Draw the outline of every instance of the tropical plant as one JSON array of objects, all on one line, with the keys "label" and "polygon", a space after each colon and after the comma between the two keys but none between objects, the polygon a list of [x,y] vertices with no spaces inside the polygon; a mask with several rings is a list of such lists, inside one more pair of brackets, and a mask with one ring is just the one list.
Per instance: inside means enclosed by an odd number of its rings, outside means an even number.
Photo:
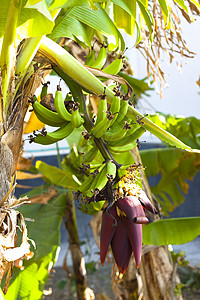
[{"label": "tropical plant", "polygon": [[[138,265],[140,261],[141,249],[141,224],[148,222],[141,208],[148,208],[152,213],[156,212],[142,190],[141,170],[136,158],[128,152],[137,146],[136,140],[147,130],[171,146],[185,150],[193,155],[200,152],[191,148],[195,145],[188,145],[167,131],[164,125],[159,126],[148,117],[142,114],[134,108],[132,90],[139,91],[138,95],[148,89],[144,82],[140,82],[129,75],[128,63],[123,54],[125,47],[124,39],[118,28],[122,28],[129,34],[133,35],[135,30],[135,45],[145,54],[147,61],[147,74],[149,78],[150,68],[155,82],[157,77],[164,80],[164,76],[159,64],[157,63],[164,41],[168,44],[168,53],[172,59],[175,50],[184,55],[192,54],[187,48],[179,32],[179,20],[172,8],[178,6],[188,21],[192,20],[194,12],[199,14],[200,5],[195,1],[174,1],[172,5],[165,1],[154,2],[115,0],[111,1],[71,0],[11,0],[6,2],[2,0],[0,4],[1,9],[0,40],[1,49],[0,64],[1,69],[0,118],[1,123],[0,162],[1,184],[0,188],[1,210],[1,246],[0,279],[6,276],[4,292],[8,289],[13,263],[33,255],[24,221],[23,208],[20,213],[15,209],[27,202],[26,198],[14,199],[17,163],[21,149],[24,118],[31,104],[32,114],[33,133],[29,138],[30,142],[46,145],[54,143],[67,137],[71,148],[70,156],[62,163],[62,169],[56,169],[37,161],[36,168],[39,172],[44,173],[47,180],[70,190],[77,191],[80,199],[88,205],[89,209],[98,211],[102,208],[114,223],[110,222],[111,229],[119,223],[118,217],[124,214],[134,225],[117,226],[116,233],[112,230],[106,240],[109,246],[110,241],[116,262],[121,272],[125,272],[133,250]],[[19,285],[15,290],[17,298],[41,299],[42,287],[47,277],[49,267],[55,260],[58,243],[57,238],[49,236],[48,246],[55,242],[55,247],[47,250],[46,243],[33,259],[26,263],[24,273],[19,273],[12,285]],[[65,196],[62,190],[55,200],[59,203],[57,214],[48,207],[37,203],[24,213],[36,219],[42,214],[42,227],[48,226],[43,215],[55,217],[55,229],[59,229]],[[44,82],[40,96],[36,98],[36,90],[40,85],[42,80],[52,69],[68,85],[70,92],[64,98],[59,83],[54,97],[47,92],[48,84]],[[122,258],[114,245],[118,239],[113,238],[114,234],[121,235],[125,227],[135,231],[138,241],[137,245],[133,245],[130,235],[125,235],[124,244],[127,249],[126,255]],[[37,226],[28,226],[32,238],[36,240]],[[35,281],[34,290],[29,279],[35,271],[39,277]],[[164,294],[167,300],[173,293],[167,285]],[[43,124],[59,128],[51,132],[43,128]],[[86,283],[79,298],[85,299]],[[127,206],[133,207],[132,215],[128,216]],[[119,198],[125,199],[127,205],[120,205]],[[75,53],[75,42],[82,51]],[[170,210],[169,206],[165,200],[164,210]],[[167,198],[161,186],[162,199]],[[179,179],[178,184],[184,188],[184,182]],[[68,204],[73,203],[71,196],[68,196]],[[175,156],[179,161],[183,152]],[[79,142],[76,147],[72,146],[73,141]],[[30,284],[25,286],[25,277]],[[168,270],[171,275],[172,271],[171,264]],[[18,228],[23,232],[21,238]],[[33,122],[37,118],[40,122]],[[168,196],[173,197],[173,192]],[[171,183],[172,189],[175,183]],[[113,214],[113,206],[116,210]],[[121,213],[117,212],[121,208]]]}]

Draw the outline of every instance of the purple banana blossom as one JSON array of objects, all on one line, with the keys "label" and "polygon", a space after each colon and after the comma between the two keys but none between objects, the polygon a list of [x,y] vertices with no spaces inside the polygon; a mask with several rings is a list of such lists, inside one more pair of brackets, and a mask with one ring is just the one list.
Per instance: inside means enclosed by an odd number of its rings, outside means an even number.
[{"label": "purple banana blossom", "polygon": [[156,209],[153,206],[147,197],[145,193],[142,192],[138,198],[135,196],[129,196],[122,198],[118,199],[112,207],[108,210],[103,211],[101,231],[100,238],[100,259],[103,266],[104,264],[109,245],[111,245],[112,252],[117,265],[121,273],[124,274],[129,264],[132,253],[133,251],[135,259],[137,268],[139,267],[141,259],[142,243],[142,224],[146,224],[149,222],[145,215],[145,208],[153,213],[157,213]]}]

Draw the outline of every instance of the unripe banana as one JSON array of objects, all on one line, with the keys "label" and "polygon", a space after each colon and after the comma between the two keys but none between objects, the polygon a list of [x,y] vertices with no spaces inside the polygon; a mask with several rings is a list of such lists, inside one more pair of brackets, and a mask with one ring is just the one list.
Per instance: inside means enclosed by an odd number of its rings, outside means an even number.
[{"label": "unripe banana", "polygon": [[87,197],[92,197],[94,194],[96,187],[97,189],[97,184],[99,177],[101,174],[102,167],[98,170],[100,170],[98,174],[96,175],[91,184],[89,187],[89,188],[85,193]]},{"label": "unripe banana", "polygon": [[91,133],[97,138],[99,138],[103,136],[103,135],[110,126],[111,124],[111,119],[110,121],[108,117],[103,117],[105,118],[96,125],[95,126],[92,130]]},{"label": "unripe banana", "polygon": [[111,126],[110,130],[108,130],[104,133],[103,138],[104,140],[109,141],[117,141],[121,139],[126,135],[127,129],[124,128],[124,124],[124,123],[120,125],[122,126],[117,125],[117,124],[113,126]]},{"label": "unripe banana", "polygon": [[79,188],[79,190],[82,194],[83,193],[89,190],[90,187],[92,182],[93,182],[94,178],[91,174],[83,181],[83,182]]},{"label": "unripe banana", "polygon": [[107,103],[106,99],[100,99],[99,104],[97,115],[97,119],[96,120],[95,125],[99,124],[106,116],[107,107]]},{"label": "unripe banana", "polygon": [[137,129],[130,135],[126,136],[126,135],[120,140],[116,142],[112,141],[108,143],[110,144],[107,144],[112,147],[118,147],[127,145],[137,140],[146,130],[142,127],[141,127]]},{"label": "unripe banana", "polygon": [[91,49],[88,55],[87,56],[85,63],[85,65],[90,66],[92,66],[95,60],[95,52],[93,47],[91,47]]},{"label": "unripe banana", "polygon": [[122,69],[123,65],[122,58],[116,58],[114,61],[105,68],[102,70],[106,73],[115,75]]},{"label": "unripe banana", "polygon": [[97,181],[95,187],[97,189],[100,191],[103,189],[107,182],[108,181],[108,177],[106,176],[107,174],[107,162],[105,165],[105,162],[102,169],[97,176]]},{"label": "unripe banana", "polygon": [[108,146],[108,150],[112,153],[120,153],[127,152],[133,149],[137,144],[135,141],[133,142],[132,142],[126,145],[118,147],[117,146],[113,147],[115,146],[110,147],[112,146]]},{"label": "unripe banana", "polygon": [[116,120],[118,116],[120,109],[120,98],[115,96],[114,98],[113,96],[113,100],[109,110],[111,114],[112,118],[111,125],[114,124],[114,123]]},{"label": "unripe banana", "polygon": [[76,128],[81,127],[79,126],[83,125],[84,121],[82,117],[80,116],[79,112],[79,108],[75,110],[72,109],[71,114],[71,119],[72,125]]},{"label": "unripe banana", "polygon": [[114,177],[112,178],[114,179],[116,175],[116,166],[111,160],[107,162],[107,175]]},{"label": "unripe banana", "polygon": [[118,122],[118,123],[122,121],[126,115],[128,110],[128,101],[124,100],[121,100],[120,107],[120,109],[117,117],[116,122]]},{"label": "unripe banana", "polygon": [[54,104],[57,112],[61,118],[67,121],[71,121],[71,115],[66,108],[64,103],[62,95],[62,91],[59,85],[57,86],[57,90],[55,94]]},{"label": "unripe banana", "polygon": [[39,120],[47,125],[55,127],[58,127],[66,123],[66,121],[61,118],[58,114],[58,113],[52,111],[48,109],[42,105],[36,100],[32,105],[35,113]]},{"label": "unripe banana", "polygon": [[40,96],[41,99],[47,95],[48,87],[48,86],[50,83],[48,80],[47,82],[42,84],[42,88]]},{"label": "unripe banana", "polygon": [[106,61],[107,57],[107,51],[105,47],[103,46],[102,46],[95,61],[90,65],[91,67],[101,69],[104,65]]},{"label": "unripe banana", "polygon": [[96,156],[98,152],[98,149],[95,144],[83,157],[82,160],[83,163],[88,163],[92,161],[93,161],[93,160]]},{"label": "unripe banana", "polygon": [[50,132],[45,135],[40,134],[35,137],[34,138],[34,142],[37,143],[44,145],[47,145],[52,144],[61,140],[68,136],[68,135],[72,133],[73,129],[71,122],[69,122],[67,123],[55,131],[54,132]]}]

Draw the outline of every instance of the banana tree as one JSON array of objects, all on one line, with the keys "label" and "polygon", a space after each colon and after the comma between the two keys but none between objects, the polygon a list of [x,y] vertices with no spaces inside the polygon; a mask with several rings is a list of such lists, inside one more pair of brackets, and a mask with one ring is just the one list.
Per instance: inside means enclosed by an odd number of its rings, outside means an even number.
[{"label": "banana tree", "polygon": [[[1,12],[1,21],[0,25],[1,41],[0,45],[1,49],[0,63],[1,71],[0,110],[1,132],[1,163],[0,167],[1,181],[0,191],[1,207],[1,231],[2,239],[1,278],[11,271],[13,262],[22,257],[32,256],[22,213],[18,213],[15,208],[28,200],[23,198],[17,200],[13,197],[16,181],[16,170],[17,162],[22,146],[23,122],[30,103],[38,119],[45,124],[54,127],[60,127],[50,134],[44,129],[39,132],[34,132],[30,138],[30,142],[36,142],[44,145],[53,143],[66,137],[70,134],[76,137],[74,128],[84,127],[84,141],[90,140],[86,147],[88,154],[86,161],[98,152],[101,156],[101,165],[94,170],[96,176],[91,178],[91,172],[86,169],[94,189],[87,194],[82,181],[74,174],[70,177],[71,188],[81,191],[84,199],[95,200],[106,185],[106,189],[108,206],[103,208],[109,213],[110,209],[116,208],[112,185],[117,184],[126,173],[119,158],[121,151],[127,152],[136,146],[136,141],[146,129],[170,145],[190,152],[194,150],[135,109],[130,102],[132,87],[123,77],[116,76],[123,67],[125,44],[119,28],[124,28],[131,36],[135,32],[135,45],[147,55],[148,71],[150,67],[155,79],[163,77],[161,69],[155,69],[157,65],[150,52],[150,43],[154,47],[153,40],[156,35],[157,46],[162,39],[161,30],[168,29],[174,32],[179,38],[178,48],[182,54],[188,51],[183,41],[180,37],[177,17],[172,11],[173,7],[165,1],[151,3],[140,1],[81,1],[77,1],[12,0],[0,2]],[[36,90],[46,73],[53,69],[67,84],[73,96],[67,95],[64,103],[59,85],[55,97],[55,111],[46,107],[39,102],[35,95]],[[83,64],[67,51],[67,39],[72,39],[84,49],[87,47],[91,48]],[[192,11],[199,13],[199,4],[195,1],[189,1],[189,9],[183,1],[175,1],[173,5],[180,7],[190,22],[192,18]],[[95,115],[92,111],[87,111],[86,104],[91,98],[87,95],[99,96],[100,101],[95,100],[99,108]],[[155,212],[150,203],[141,196],[141,201],[137,200],[135,206],[140,207],[144,206]],[[16,239],[18,222],[23,232],[20,246],[18,248]],[[103,69],[107,56],[114,52],[113,65]],[[134,217],[135,222],[142,223],[147,221],[141,210]],[[115,87],[103,84],[107,78],[120,84]],[[164,18],[158,19],[163,22],[158,26],[157,8],[161,9]],[[125,267],[115,253],[115,257],[123,274]],[[138,182],[138,195],[142,194],[141,184]],[[94,38],[99,45],[99,50],[95,51]],[[113,18],[109,17],[111,4],[113,8]],[[148,41],[148,47],[141,42],[142,38]],[[117,221],[115,217],[111,214],[111,221]],[[137,257],[135,248],[132,244],[132,249]],[[122,191],[126,184],[122,182]],[[129,259],[131,251],[129,247],[128,254]],[[95,192],[97,181],[100,182]],[[150,7],[154,7],[152,15]],[[123,22],[119,19],[123,14]],[[8,285],[8,279],[5,285],[6,289]],[[123,211],[127,214],[126,207]],[[138,15],[140,19],[138,24]]]}]

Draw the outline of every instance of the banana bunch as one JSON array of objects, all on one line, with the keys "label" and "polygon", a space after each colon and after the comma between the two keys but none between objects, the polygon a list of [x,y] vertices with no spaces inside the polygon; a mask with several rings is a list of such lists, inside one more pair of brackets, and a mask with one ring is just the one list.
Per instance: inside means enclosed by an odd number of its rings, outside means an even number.
[{"label": "banana bunch", "polygon": [[[62,95],[62,90],[58,84],[57,89],[55,94],[54,105],[56,111],[52,111],[40,103],[35,96],[31,102],[35,113],[38,119],[45,124],[53,127],[57,127],[59,128],[52,132],[43,131],[38,134],[34,133],[34,138],[30,140],[30,142],[34,141],[35,142],[43,145],[47,145],[55,143],[65,138],[73,132],[74,128],[80,127],[84,122],[84,121],[79,112],[78,103],[70,101],[71,105],[71,110],[67,109],[64,101]],[[43,95],[43,100],[47,93],[47,85],[43,85],[41,94],[41,98]]]},{"label": "banana bunch", "polygon": [[94,137],[103,139],[107,145],[108,150],[112,153],[120,153],[129,151],[133,149],[137,145],[136,141],[146,130],[138,123],[131,123],[132,121],[126,117],[129,105],[127,100],[121,99],[115,95],[109,109],[107,104],[106,98],[102,96],[99,102],[99,106],[96,120],[95,125],[91,131],[91,133]]},{"label": "banana bunch", "polygon": [[81,197],[86,198],[90,198],[98,194],[105,186],[108,180],[115,178],[116,174],[116,165],[110,160],[106,162],[105,162],[99,167],[94,170],[94,172],[90,173],[87,177],[83,182],[79,189],[83,196]]}]

